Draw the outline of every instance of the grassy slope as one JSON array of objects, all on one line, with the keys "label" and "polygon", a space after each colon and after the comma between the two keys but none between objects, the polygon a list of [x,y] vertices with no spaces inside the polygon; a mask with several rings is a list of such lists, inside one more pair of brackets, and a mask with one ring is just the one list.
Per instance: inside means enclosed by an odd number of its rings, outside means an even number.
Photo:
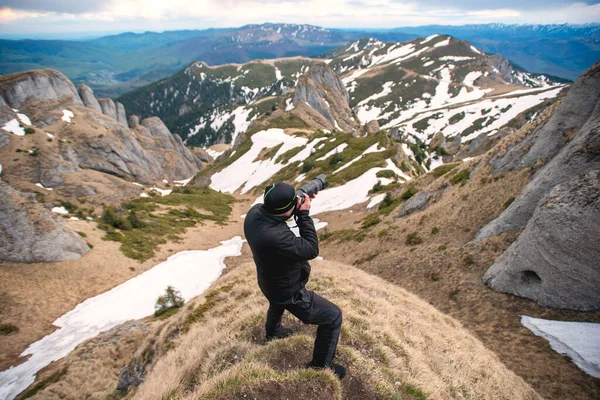
[{"label": "grassy slope", "polygon": [[349,366],[349,376],[340,383],[328,372],[306,371],[302,365],[310,359],[315,329],[287,316],[283,322],[297,333],[286,339],[265,344],[263,323],[267,304],[256,285],[253,263],[248,262],[229,273],[204,298],[180,312],[162,332],[178,330],[182,333],[177,340],[159,345],[171,348],[150,371],[145,381],[133,397],[143,399],[181,398],[226,399],[246,398],[301,399],[424,399],[428,398],[535,399],[539,397],[527,385],[499,363],[495,356],[451,318],[442,314],[416,297],[383,280],[349,266],[326,261],[316,261],[310,287],[339,305],[344,312],[344,322],[337,360]]},{"label": "grassy slope", "polygon": [[[446,188],[444,193],[434,198],[426,209],[401,218],[397,215],[407,189],[401,188],[393,195],[390,213],[362,211],[362,218],[354,223],[323,216],[329,223],[327,232],[322,234],[321,250],[324,257],[359,266],[366,271],[380,276],[413,292],[445,313],[457,318],[489,348],[494,350],[508,367],[524,378],[545,398],[585,399],[598,397],[600,393],[599,381],[588,376],[567,359],[551,350],[547,341],[535,336],[520,324],[520,315],[528,315],[540,318],[600,322],[600,313],[583,313],[539,308],[533,301],[491,291],[480,280],[493,261],[516,239],[516,234],[505,234],[477,243],[470,243],[476,232],[484,225],[499,215],[521,191],[529,181],[532,171],[527,169],[493,177],[486,161],[496,153],[503,152],[545,120],[543,116],[533,123],[525,126],[521,131],[502,140],[490,152],[467,163],[445,166],[420,177],[411,183],[414,193]],[[359,217],[355,209],[354,218]]]}]

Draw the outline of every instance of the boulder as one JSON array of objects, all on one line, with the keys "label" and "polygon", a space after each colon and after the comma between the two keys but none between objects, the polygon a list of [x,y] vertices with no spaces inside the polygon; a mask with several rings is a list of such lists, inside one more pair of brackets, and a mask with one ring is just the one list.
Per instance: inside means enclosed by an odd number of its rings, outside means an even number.
[{"label": "boulder", "polygon": [[15,109],[20,109],[23,104],[31,100],[67,100],[71,105],[84,106],[76,89],[69,79],[61,73],[55,70],[49,69],[37,70],[0,76],[0,107],[5,104]]},{"label": "boulder", "polygon": [[81,98],[85,107],[90,108],[99,113],[102,113],[102,110],[100,104],[94,95],[93,90],[83,83],[79,85],[78,92]]},{"label": "boulder", "polygon": [[544,307],[564,308],[585,311],[600,311],[600,248],[598,240],[600,236],[600,170],[590,171],[556,187],[540,202],[527,226],[520,236],[490,268],[483,278],[484,283],[494,290],[505,292],[532,299]]},{"label": "boulder", "polygon": [[397,217],[404,217],[414,212],[424,210],[428,205],[431,201],[435,201],[439,199],[445,190],[445,188],[443,188],[433,191],[422,191],[412,197],[408,200],[402,204]]},{"label": "boulder", "polygon": [[366,130],[367,134],[372,134],[377,132],[380,130],[380,126],[377,120],[372,120],[366,124]]},{"label": "boulder", "polygon": [[98,100],[103,114],[116,120],[118,119],[116,106],[112,99],[104,98],[102,98]]},{"label": "boulder", "polygon": [[355,134],[359,132],[360,124],[349,105],[349,95],[341,79],[325,64],[317,64],[310,69],[307,74],[303,76],[298,80],[293,101],[294,106],[298,106],[299,103],[304,102],[324,117],[331,124],[331,128],[338,129]]},{"label": "boulder", "polygon": [[137,128],[135,127],[139,126],[139,117],[136,115],[133,114],[129,116],[128,123],[129,127],[132,129]]},{"label": "boulder", "polygon": [[126,115],[125,107],[119,102],[115,102],[117,113],[117,121],[127,126],[128,126],[128,123]]},{"label": "boulder", "polygon": [[0,260],[25,263],[42,262],[56,262],[77,259],[88,252],[89,248],[84,240],[74,231],[54,219],[50,212],[37,203],[34,196],[25,194],[12,189],[8,184],[0,181]]}]

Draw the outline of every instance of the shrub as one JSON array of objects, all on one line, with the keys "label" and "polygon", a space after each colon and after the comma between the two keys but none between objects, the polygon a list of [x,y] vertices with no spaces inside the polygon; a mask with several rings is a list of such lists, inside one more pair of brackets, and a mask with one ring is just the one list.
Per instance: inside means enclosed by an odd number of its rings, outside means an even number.
[{"label": "shrub", "polygon": [[439,228],[436,226],[432,228],[431,234],[433,234],[434,235],[439,233]]},{"label": "shrub", "polygon": [[389,193],[387,193],[384,199],[380,204],[378,210],[379,212],[384,214],[388,214],[395,209],[395,208],[399,202],[399,199],[394,197]]},{"label": "shrub", "polygon": [[454,169],[454,168],[460,164],[461,163],[451,163],[447,164],[444,164],[436,168],[432,171],[431,172],[433,176],[438,177],[442,176]]},{"label": "shrub", "polygon": [[406,201],[407,200],[414,196],[414,195],[418,193],[418,190],[413,186],[408,186],[406,190],[402,193],[401,198]]},{"label": "shrub", "polygon": [[366,229],[367,228],[374,226],[380,223],[381,221],[381,219],[376,215],[378,214],[372,214],[365,218],[362,224],[362,228]]},{"label": "shrub", "polygon": [[77,234],[84,238],[87,238],[87,234],[83,232],[77,231],[76,232]]},{"label": "shrub", "polygon": [[145,227],[146,225],[138,216],[135,210],[131,210],[130,213],[127,218],[128,223],[130,224],[132,228],[136,228],[137,229]]},{"label": "shrub", "polygon": [[461,170],[450,179],[451,184],[456,184],[465,182],[466,180],[470,179],[470,172],[467,170]]},{"label": "shrub", "polygon": [[57,200],[59,204],[63,207],[70,213],[74,213],[77,211],[78,207],[72,203],[68,202],[70,201],[60,200],[61,199]]},{"label": "shrub", "polygon": [[34,128],[28,127],[24,128],[25,135],[26,134],[34,134],[36,132]]},{"label": "shrub", "polygon": [[377,193],[383,190],[384,189],[384,185],[382,185],[381,181],[378,180],[376,184],[375,184],[371,190],[371,193]]},{"label": "shrub", "polygon": [[442,246],[441,244],[438,248],[439,251],[443,251],[447,249],[447,247],[444,243]]},{"label": "shrub", "polygon": [[387,169],[386,170],[382,170],[378,172],[377,172],[376,176],[379,178],[397,179],[398,176],[397,175],[394,171]]},{"label": "shrub", "polygon": [[168,286],[165,291],[164,295],[158,297],[155,306],[155,311],[154,316],[157,317],[162,315],[169,311],[182,307],[184,303],[184,300],[180,292],[171,286]]},{"label": "shrub", "polygon": [[309,161],[305,161],[302,168],[301,172],[303,173],[307,173],[310,171],[314,168],[314,164],[313,163]]},{"label": "shrub", "polygon": [[341,154],[339,153],[337,153],[332,156],[329,161],[329,165],[333,166],[343,162],[343,158]]},{"label": "shrub", "polygon": [[14,325],[10,324],[0,324],[0,335],[4,336],[9,335],[13,333],[15,333],[19,331],[19,328]]},{"label": "shrub", "polygon": [[116,207],[112,206],[103,206],[103,212],[101,218],[102,222],[115,228],[123,230],[131,230],[132,228],[131,223],[118,214]]},{"label": "shrub", "polygon": [[407,235],[406,244],[409,245],[413,246],[416,245],[423,243],[423,239],[419,236],[417,232],[414,232]]}]

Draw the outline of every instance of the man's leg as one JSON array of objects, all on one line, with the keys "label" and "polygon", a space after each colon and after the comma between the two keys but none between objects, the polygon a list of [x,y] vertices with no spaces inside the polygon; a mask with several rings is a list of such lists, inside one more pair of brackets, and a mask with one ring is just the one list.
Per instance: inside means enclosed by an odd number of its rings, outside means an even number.
[{"label": "man's leg", "polygon": [[278,305],[279,304],[270,303],[269,309],[268,309],[266,322],[265,327],[267,341],[276,338],[280,338],[288,336],[292,334],[292,331],[289,329],[283,328],[281,324],[282,317],[285,310],[284,306]]},{"label": "man's leg", "polygon": [[312,366],[321,368],[330,366],[335,356],[338,341],[341,329],[342,319],[342,315],[341,311],[337,306],[326,299],[312,292],[302,288],[295,297],[292,305],[286,307],[286,309],[306,324],[314,324],[319,326],[317,332],[313,354],[313,358],[310,364]]}]

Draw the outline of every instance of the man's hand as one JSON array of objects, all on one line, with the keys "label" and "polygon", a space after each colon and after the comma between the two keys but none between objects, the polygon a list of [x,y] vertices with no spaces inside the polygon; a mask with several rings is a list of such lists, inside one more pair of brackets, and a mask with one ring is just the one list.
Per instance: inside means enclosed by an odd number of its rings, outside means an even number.
[{"label": "man's hand", "polygon": [[309,211],[311,206],[311,199],[315,198],[316,194],[311,196],[310,196],[305,193],[304,194],[304,199],[305,197],[304,203],[301,204],[302,199],[300,198],[298,198],[298,210],[302,211],[303,210]]}]

